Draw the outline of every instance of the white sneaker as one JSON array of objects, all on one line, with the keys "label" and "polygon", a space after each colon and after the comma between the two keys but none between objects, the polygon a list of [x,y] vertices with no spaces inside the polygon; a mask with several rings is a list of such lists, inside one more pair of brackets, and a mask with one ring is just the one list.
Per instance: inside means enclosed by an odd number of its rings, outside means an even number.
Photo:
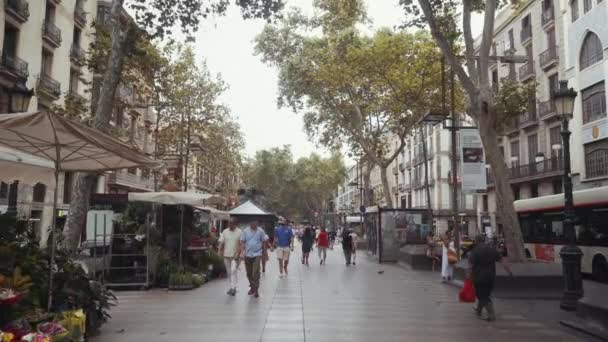
[{"label": "white sneaker", "polygon": [[279,278],[283,278],[284,276],[282,272],[279,277]]}]

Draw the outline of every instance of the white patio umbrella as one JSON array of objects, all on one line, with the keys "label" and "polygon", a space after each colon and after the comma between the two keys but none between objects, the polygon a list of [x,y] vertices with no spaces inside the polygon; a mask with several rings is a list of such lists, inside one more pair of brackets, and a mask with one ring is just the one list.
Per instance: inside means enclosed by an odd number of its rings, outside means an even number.
[{"label": "white patio umbrella", "polygon": [[52,161],[54,165],[55,187],[53,203],[52,239],[49,282],[49,310],[52,304],[53,266],[55,257],[56,241],[56,234],[55,230],[58,193],[57,186],[59,173],[65,171],[103,171],[137,167],[155,168],[159,166],[159,162],[155,161],[136,151],[127,145],[101,132],[53,113],[47,112],[32,112],[28,113],[6,114],[0,115],[0,144],[36,157]]},{"label": "white patio umbrella", "polygon": [[207,205],[218,204],[223,202],[226,200],[223,196],[206,193],[180,192],[148,192],[144,193],[128,193],[128,201],[135,201],[148,202],[169,205],[181,205],[180,226],[179,253],[178,259],[180,267],[182,263],[183,237],[183,232],[184,206],[186,205],[194,207],[199,207]]}]

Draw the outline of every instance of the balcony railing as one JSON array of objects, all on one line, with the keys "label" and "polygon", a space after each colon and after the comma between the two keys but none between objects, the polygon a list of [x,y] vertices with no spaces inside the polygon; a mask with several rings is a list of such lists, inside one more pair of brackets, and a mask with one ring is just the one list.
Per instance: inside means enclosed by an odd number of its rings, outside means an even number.
[{"label": "balcony railing", "polygon": [[558,53],[558,48],[555,44],[546,50],[541,53],[540,56],[540,66],[541,68],[546,69],[552,66],[558,62],[559,60]]},{"label": "balcony railing", "polygon": [[45,20],[43,24],[42,30],[43,34],[43,38],[48,41],[51,45],[55,47],[59,47],[61,45],[62,39],[61,34],[61,30],[52,22]]},{"label": "balcony railing", "polygon": [[154,189],[154,183],[153,179],[149,178],[144,178],[138,175],[127,172],[119,171],[109,174],[108,180],[108,184],[120,185],[123,186],[142,190],[153,191]]},{"label": "balcony railing", "polygon": [[70,57],[73,62],[78,65],[81,66],[86,62],[86,53],[79,45],[73,44],[72,44],[70,52]]},{"label": "balcony railing", "polygon": [[552,7],[546,8],[548,9],[543,10],[541,22],[542,22],[542,26],[544,27],[550,24],[554,23],[555,16],[554,13],[554,8]]},{"label": "balcony railing", "polygon": [[54,98],[59,98],[61,95],[61,90],[60,83],[49,76],[41,74],[38,81],[38,90],[39,90]]},{"label": "balcony railing", "polygon": [[75,7],[74,15],[74,19],[75,23],[81,27],[84,27],[86,24],[86,13],[84,9],[81,4],[80,4]]},{"label": "balcony railing", "polygon": [[594,152],[592,156],[587,156],[585,161],[586,173],[586,178],[593,178],[604,177],[608,176],[608,152],[602,150]]},{"label": "balcony railing", "polygon": [[538,123],[538,118],[535,112],[527,112],[521,115],[520,115],[518,119],[519,127],[524,128]]},{"label": "balcony railing", "polygon": [[522,29],[520,33],[521,43],[523,44],[532,38],[532,28],[529,24],[528,26],[522,27]]},{"label": "balcony railing", "polygon": [[9,72],[18,78],[25,81],[29,76],[28,67],[28,63],[22,60],[15,56],[10,56],[5,53],[2,53],[1,64],[3,69]]},{"label": "balcony railing", "polygon": [[544,120],[553,117],[556,113],[555,103],[551,100],[547,100],[549,101],[543,101],[539,103],[539,110],[540,118]]},{"label": "balcony railing", "polygon": [[14,17],[18,22],[22,23],[26,22],[29,18],[30,14],[29,9],[29,3],[25,0],[5,0],[5,8],[6,12]]},{"label": "balcony railing", "polygon": [[534,63],[532,61],[528,61],[528,62],[522,65],[519,69],[519,77],[522,82],[527,80],[530,78],[534,77],[535,73],[534,67]]},{"label": "balcony railing", "polygon": [[86,103],[86,101],[87,101],[85,97],[79,94],[78,93],[78,92],[74,90],[70,90],[68,94],[68,95],[71,99],[80,103]]},{"label": "balcony railing", "polygon": [[[519,181],[523,181],[530,179],[541,178],[547,176],[558,176],[563,170],[563,163],[561,158],[555,157],[554,158],[546,159],[542,161],[513,167],[509,168],[509,178],[510,182],[515,183]],[[494,174],[488,170],[487,175],[487,184],[495,184]]]}]

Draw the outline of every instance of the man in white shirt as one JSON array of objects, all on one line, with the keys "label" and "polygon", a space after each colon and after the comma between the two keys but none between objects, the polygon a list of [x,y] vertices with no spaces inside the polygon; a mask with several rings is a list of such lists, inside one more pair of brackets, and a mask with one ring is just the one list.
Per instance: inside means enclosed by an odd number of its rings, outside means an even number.
[{"label": "man in white shirt", "polygon": [[242,231],[238,229],[236,219],[233,218],[229,224],[229,228],[224,230],[221,234],[219,240],[218,255],[223,256],[229,283],[229,289],[227,293],[229,295],[235,296],[236,292],[238,267],[239,269],[240,241]]}]

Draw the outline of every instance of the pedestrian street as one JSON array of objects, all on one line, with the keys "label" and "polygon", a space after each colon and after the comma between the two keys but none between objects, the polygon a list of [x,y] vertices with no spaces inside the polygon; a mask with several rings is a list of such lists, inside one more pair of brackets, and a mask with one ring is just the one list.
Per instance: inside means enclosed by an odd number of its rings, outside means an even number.
[{"label": "pedestrian street", "polygon": [[260,298],[247,297],[247,282],[242,264],[239,276],[239,291],[235,297],[226,295],[227,283],[224,279],[215,280],[194,291],[170,292],[163,290],[151,290],[147,292],[118,292],[120,303],[112,312],[113,319],[104,326],[100,337],[95,338],[94,342],[145,341],[220,341],[225,342],[284,341],[344,342],[349,341],[497,341],[587,341],[553,321],[545,322],[538,321],[543,305],[548,306],[547,311],[557,311],[547,303],[533,303],[528,307],[518,301],[496,303],[497,321],[489,323],[475,317],[470,304],[458,303],[458,288],[440,283],[439,274],[408,270],[398,265],[379,265],[371,261],[362,251],[358,251],[357,266],[345,267],[340,248],[328,252],[327,265],[320,266],[315,251],[311,255],[310,267],[300,264],[299,253],[292,254],[289,276],[285,279],[279,279],[277,262],[273,254],[261,281]]}]

